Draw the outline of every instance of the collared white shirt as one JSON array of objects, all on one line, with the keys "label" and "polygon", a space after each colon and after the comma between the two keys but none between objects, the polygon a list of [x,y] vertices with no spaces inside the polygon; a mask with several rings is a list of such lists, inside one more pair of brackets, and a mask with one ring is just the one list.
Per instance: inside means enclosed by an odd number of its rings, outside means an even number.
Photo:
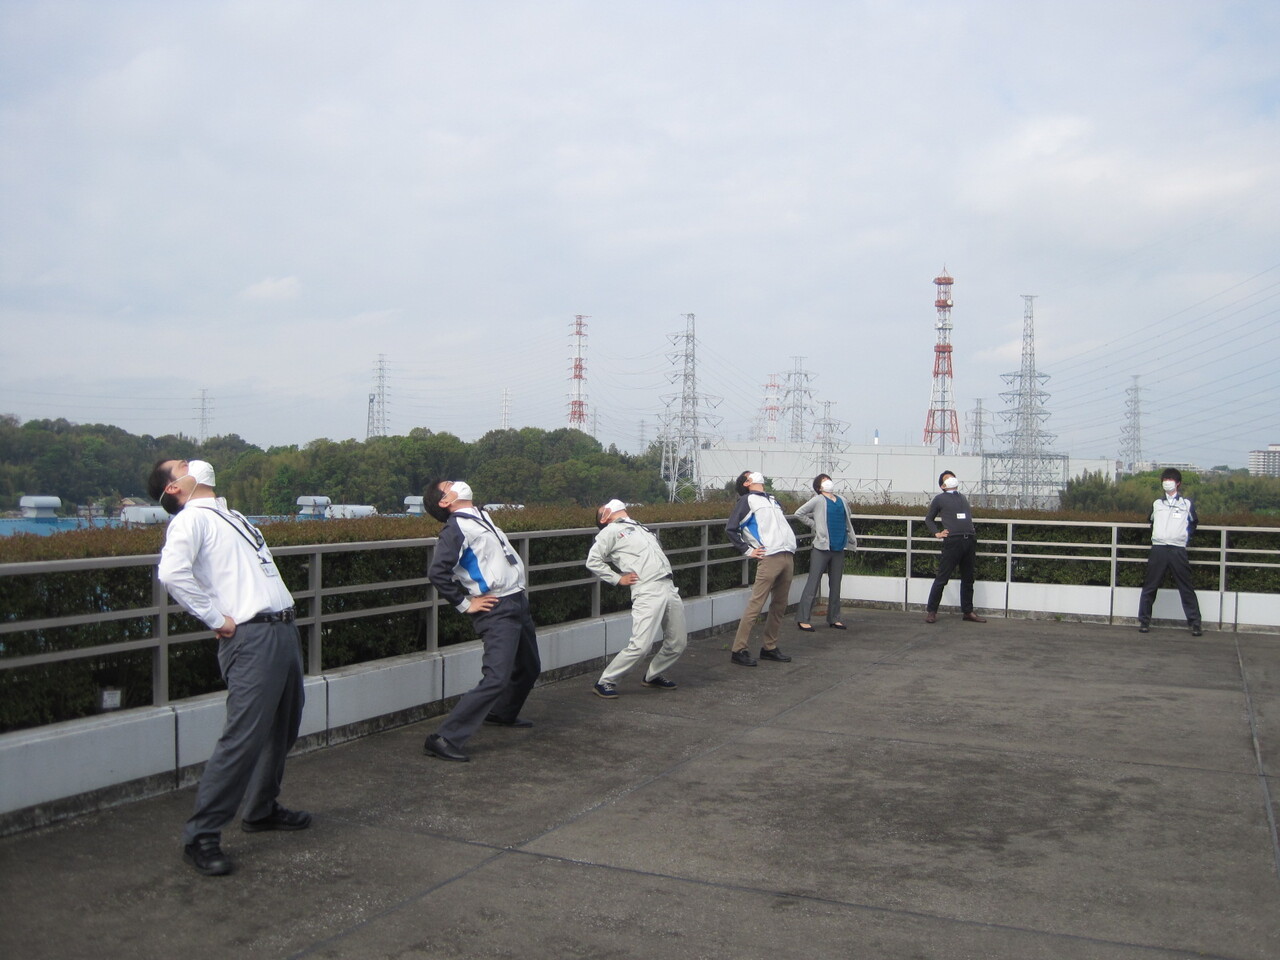
[{"label": "collared white shirt", "polygon": [[224,498],[203,497],[188,500],[183,509],[170,520],[158,568],[158,577],[176,602],[212,629],[218,629],[228,616],[239,624],[263,612],[277,612],[293,606],[293,598],[283,583],[269,550],[257,530],[240,516],[229,511]]}]

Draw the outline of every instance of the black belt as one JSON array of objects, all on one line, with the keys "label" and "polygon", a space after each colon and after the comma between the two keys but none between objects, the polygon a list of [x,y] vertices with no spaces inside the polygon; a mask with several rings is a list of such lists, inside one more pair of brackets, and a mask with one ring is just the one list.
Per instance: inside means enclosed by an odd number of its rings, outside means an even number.
[{"label": "black belt", "polygon": [[250,623],[293,623],[296,617],[295,609],[291,607],[284,610],[274,612],[268,611],[260,613],[245,622]]}]

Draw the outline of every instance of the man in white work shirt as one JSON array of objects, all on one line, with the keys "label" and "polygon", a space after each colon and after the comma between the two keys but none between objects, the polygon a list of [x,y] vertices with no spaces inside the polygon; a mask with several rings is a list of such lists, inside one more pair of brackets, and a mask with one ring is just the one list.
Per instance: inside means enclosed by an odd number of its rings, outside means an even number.
[{"label": "man in white work shirt", "polygon": [[674,664],[688,644],[682,600],[673,581],[672,568],[655,535],[630,517],[623,502],[613,499],[601,506],[597,513],[598,533],[585,562],[588,569],[605,582],[614,585],[630,586],[632,603],[632,631],[629,643],[608,665],[593,688],[595,694],[605,699],[617,698],[617,682],[649,652],[661,632],[664,644],[650,662],[643,684],[663,690],[675,689],[677,684],[663,675]]},{"label": "man in white work shirt", "polygon": [[183,858],[204,876],[230,873],[233,864],[220,848],[221,831],[244,802],[243,831],[303,830],[312,822],[310,813],[288,810],[278,803],[286,755],[297,739],[304,699],[302,663],[292,597],[282,581],[261,532],[214,494],[214,469],[204,461],[164,460],[157,462],[148,480],[149,491],[171,515],[157,575],[176,602],[211,629],[218,640],[219,666],[228,691],[224,729],[198,785],[194,812],[183,830]]}]

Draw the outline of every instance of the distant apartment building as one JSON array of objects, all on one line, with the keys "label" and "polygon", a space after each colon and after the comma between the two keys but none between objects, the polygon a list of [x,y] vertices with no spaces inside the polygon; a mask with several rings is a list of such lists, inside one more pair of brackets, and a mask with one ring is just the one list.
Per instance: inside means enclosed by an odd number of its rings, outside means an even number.
[{"label": "distant apartment building", "polygon": [[1265,450],[1254,450],[1249,453],[1248,464],[1248,469],[1251,476],[1263,476],[1280,477],[1280,444],[1273,443]]}]

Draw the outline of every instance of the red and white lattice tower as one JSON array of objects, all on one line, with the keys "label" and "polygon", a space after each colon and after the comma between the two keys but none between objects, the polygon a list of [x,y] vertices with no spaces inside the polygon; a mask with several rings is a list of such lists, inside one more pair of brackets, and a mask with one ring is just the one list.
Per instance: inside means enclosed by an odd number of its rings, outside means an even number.
[{"label": "red and white lattice tower", "polygon": [[587,315],[576,315],[571,326],[571,340],[573,347],[573,353],[571,357],[570,376],[571,389],[569,397],[568,427],[586,431],[587,418],[585,352],[586,342]]},{"label": "red and white lattice tower", "polygon": [[951,451],[958,453],[960,442],[958,419],[953,392],[952,346],[950,340],[952,327],[950,312],[953,304],[951,290],[954,279],[947,274],[944,267],[944,272],[933,280],[938,289],[935,302],[938,317],[935,327],[937,334],[933,372],[931,401],[925,425],[923,443],[927,446],[936,443],[939,455],[948,452],[948,441],[952,443]]},{"label": "red and white lattice tower", "polygon": [[752,440],[758,442],[777,443],[779,438],[779,425],[781,410],[781,398],[782,386],[779,374],[769,374],[769,381],[764,386],[765,392],[761,407],[754,425]]}]

